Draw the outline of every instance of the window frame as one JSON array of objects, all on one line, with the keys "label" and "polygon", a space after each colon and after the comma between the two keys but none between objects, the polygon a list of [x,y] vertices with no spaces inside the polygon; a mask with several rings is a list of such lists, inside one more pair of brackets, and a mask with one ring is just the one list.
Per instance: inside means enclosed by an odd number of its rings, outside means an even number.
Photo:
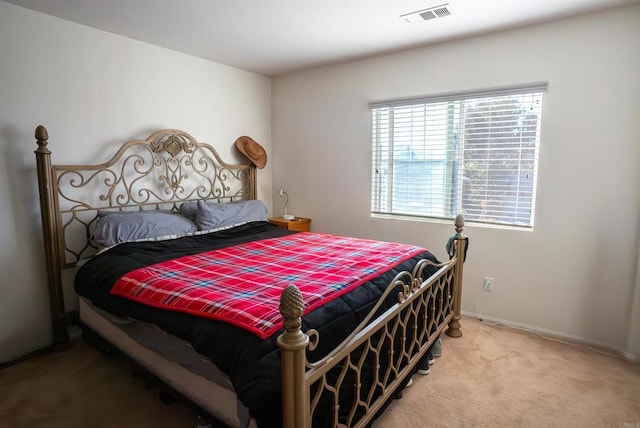
[{"label": "window frame", "polygon": [[[428,119],[427,108],[441,102],[447,108],[455,102],[463,103],[471,100],[511,96],[525,97],[527,95],[540,94],[540,104],[536,111],[532,182],[531,195],[522,197],[524,202],[530,202],[530,213],[528,223],[517,222],[522,217],[518,209],[514,210],[514,219],[508,222],[491,220],[485,221],[468,216],[467,222],[490,227],[511,228],[522,230],[533,230],[534,225],[541,138],[542,108],[543,98],[548,86],[548,82],[537,82],[527,84],[507,86],[496,88],[445,93],[411,98],[401,98],[382,101],[370,102],[368,107],[371,111],[371,128],[372,160],[370,206],[372,217],[415,219],[438,222],[453,219],[461,209],[464,197],[462,182],[464,178],[464,148],[460,147],[454,150],[455,131],[446,139],[444,169],[450,171],[442,177],[443,198],[448,206],[442,209],[442,216],[431,213],[417,214],[402,212],[394,212],[393,201],[394,195],[393,186],[398,184],[394,175],[384,179],[380,178],[378,168],[382,162],[389,164],[400,161],[394,147],[396,137],[393,116],[396,107],[410,108],[416,106],[425,108],[424,121]],[[384,108],[390,109],[387,127],[380,125]],[[385,172],[393,175],[396,171],[395,165],[391,165]],[[463,125],[459,130],[465,128],[467,117],[459,120]],[[427,211],[434,211],[433,203],[429,201]],[[521,157],[524,148],[515,149]],[[383,133],[387,136],[388,143],[381,143],[384,139]],[[464,137],[461,137],[460,146],[465,145]],[[487,167],[486,172],[499,170]],[[407,129],[413,130],[413,120]],[[515,200],[520,202],[521,197],[518,193]],[[415,142],[410,136],[410,147]],[[380,209],[384,205],[388,205],[388,209]],[[520,184],[520,176],[518,176],[518,191]],[[434,197],[429,193],[428,198]],[[466,134],[459,132],[461,136]]]}]

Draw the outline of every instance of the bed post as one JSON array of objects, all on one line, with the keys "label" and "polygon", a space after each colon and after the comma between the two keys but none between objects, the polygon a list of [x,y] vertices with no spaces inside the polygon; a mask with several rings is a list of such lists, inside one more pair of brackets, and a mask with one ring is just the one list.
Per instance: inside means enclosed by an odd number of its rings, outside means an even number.
[{"label": "bed post", "polygon": [[454,289],[453,316],[450,321],[446,333],[448,336],[456,338],[462,336],[462,333],[460,329],[461,325],[459,321],[461,317],[461,307],[462,285],[465,246],[466,238],[463,233],[464,223],[463,215],[458,214],[455,220],[455,228],[456,232],[454,246],[454,253],[456,258],[457,258],[454,270]]},{"label": "bed post", "polygon": [[43,232],[46,264],[50,302],[50,306],[53,330],[53,337],[52,350],[60,351],[69,348],[69,338],[66,327],[59,257],[58,241],[54,210],[54,196],[53,191],[54,187],[51,164],[51,153],[48,149],[48,132],[44,126],[40,125],[35,129],[35,137],[37,141],[38,147],[35,151]]},{"label": "bed post", "polygon": [[279,308],[284,321],[285,331],[276,339],[281,351],[281,364],[283,411],[283,428],[300,428],[311,427],[308,391],[305,384],[306,360],[306,349],[309,342],[309,337],[301,331],[301,317],[304,309],[304,305],[301,293],[295,285],[288,285],[282,293]]},{"label": "bed post", "polygon": [[258,199],[257,190],[257,168],[252,163],[249,173],[250,192],[251,194],[250,199]]}]

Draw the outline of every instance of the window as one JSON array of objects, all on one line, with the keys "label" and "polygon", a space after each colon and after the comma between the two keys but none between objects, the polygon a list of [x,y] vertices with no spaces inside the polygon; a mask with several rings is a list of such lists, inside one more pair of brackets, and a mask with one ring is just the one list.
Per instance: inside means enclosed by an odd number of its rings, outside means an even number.
[{"label": "window", "polygon": [[467,221],[533,228],[542,97],[546,84],[536,84],[523,87],[395,101],[372,103],[372,213],[376,214],[451,219],[461,212]]}]

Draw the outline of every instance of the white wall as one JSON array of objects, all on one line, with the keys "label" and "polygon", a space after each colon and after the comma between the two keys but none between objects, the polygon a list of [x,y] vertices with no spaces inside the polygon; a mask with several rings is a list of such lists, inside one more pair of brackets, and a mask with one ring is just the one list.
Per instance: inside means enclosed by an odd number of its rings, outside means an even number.
[{"label": "white wall", "polygon": [[630,312],[631,314],[626,353],[628,358],[638,360],[640,355],[640,253],[639,255],[636,270],[635,283],[633,297],[630,301]]},{"label": "white wall", "polygon": [[[180,128],[199,139],[220,148],[222,157],[229,162],[245,162],[232,145],[239,135],[250,135],[271,153],[271,83],[269,78],[109,34],[0,2],[0,217],[2,224],[0,231],[0,362],[10,360],[50,343],[51,329],[35,171],[35,140],[33,136],[36,125],[44,124],[49,132],[53,163],[104,162],[111,156],[119,143],[134,138],[143,138],[159,128]],[[270,165],[259,172],[259,196],[271,205],[271,169]],[[66,298],[71,310],[76,303],[69,292]]]},{"label": "white wall", "polygon": [[[286,188],[289,194],[289,212],[313,218],[312,230],[426,245],[444,259],[444,241],[453,231],[452,225],[410,221],[375,219],[370,217],[370,117],[367,102],[390,99],[542,81],[550,82],[544,100],[535,231],[528,232],[469,226],[465,229],[471,240],[470,255],[466,264],[462,307],[465,311],[611,347],[621,352],[627,349],[633,321],[631,302],[638,254],[640,161],[640,5],[560,21],[284,75],[273,80],[273,186]],[[494,292],[481,291],[483,276],[494,277]],[[282,202],[274,193],[275,212],[281,212]]]}]

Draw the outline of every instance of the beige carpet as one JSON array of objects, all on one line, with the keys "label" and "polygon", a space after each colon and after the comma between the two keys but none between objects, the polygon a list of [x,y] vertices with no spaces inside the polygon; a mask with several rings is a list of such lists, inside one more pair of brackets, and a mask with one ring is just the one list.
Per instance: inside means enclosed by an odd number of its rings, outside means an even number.
[{"label": "beige carpet", "polygon": [[[407,389],[402,399],[395,401],[374,427],[595,427],[640,428],[640,366],[585,347],[564,344],[505,327],[489,325],[473,319],[463,318],[463,337],[458,339],[444,338],[443,353],[427,376],[414,375],[414,384]],[[183,405],[163,405],[154,390],[146,387],[144,381],[130,375],[130,370],[117,359],[103,355],[81,342],[77,342],[68,352],[40,356],[0,371],[0,427],[14,428],[63,427],[136,427],[196,427],[195,417]]]},{"label": "beige carpet", "polygon": [[[437,359],[428,376],[413,375],[414,384],[407,389],[402,400],[395,401],[377,423],[375,428],[390,427],[594,427],[640,428],[640,366],[583,346],[569,345],[510,328],[486,324],[473,319],[463,318],[463,338],[453,339],[443,335],[443,356]],[[446,395],[434,399],[438,393]]]}]

